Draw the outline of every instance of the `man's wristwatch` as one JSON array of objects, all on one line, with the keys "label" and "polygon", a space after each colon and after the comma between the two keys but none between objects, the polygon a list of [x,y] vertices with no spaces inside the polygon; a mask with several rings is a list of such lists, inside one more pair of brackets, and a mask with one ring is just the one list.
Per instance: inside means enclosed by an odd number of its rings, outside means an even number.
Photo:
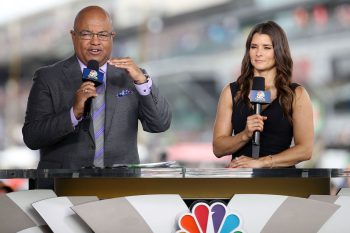
[{"label": "man's wristwatch", "polygon": [[150,78],[149,74],[147,73],[145,69],[141,68],[140,69],[141,71],[146,78],[146,81],[142,83],[139,83],[133,82],[138,85],[143,84],[148,82]]}]

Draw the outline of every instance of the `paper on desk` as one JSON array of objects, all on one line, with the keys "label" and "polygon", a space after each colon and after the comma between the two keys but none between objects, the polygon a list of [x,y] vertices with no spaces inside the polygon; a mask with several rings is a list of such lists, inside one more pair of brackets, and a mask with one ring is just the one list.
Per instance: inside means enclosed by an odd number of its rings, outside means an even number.
[{"label": "paper on desk", "polygon": [[116,168],[120,167],[135,168],[163,168],[174,167],[178,166],[177,162],[175,161],[169,161],[165,162],[161,162],[151,163],[131,164],[115,164],[111,167]]}]

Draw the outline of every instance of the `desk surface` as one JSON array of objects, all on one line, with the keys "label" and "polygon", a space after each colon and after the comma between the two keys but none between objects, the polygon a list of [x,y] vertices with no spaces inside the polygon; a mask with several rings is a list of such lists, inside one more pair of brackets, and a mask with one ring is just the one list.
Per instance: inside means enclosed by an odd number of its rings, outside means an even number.
[{"label": "desk surface", "polygon": [[86,178],[109,177],[123,177],[154,178],[235,178],[280,177],[322,178],[327,178],[350,177],[350,169],[292,169],[243,169],[221,168],[188,168],[182,167],[160,168],[128,168],[121,167],[117,168],[107,168],[103,169],[97,168],[87,168],[75,170],[67,169],[12,169],[0,170],[0,179],[19,178],[35,179],[40,178]]},{"label": "desk surface", "polygon": [[154,194],[171,194],[175,193],[179,194],[186,199],[196,199],[200,198],[209,199],[224,199],[231,198],[234,194],[243,193],[260,193],[295,196],[302,197],[307,197],[311,194],[329,195],[330,191],[330,178],[350,177],[350,169],[242,169],[220,168],[188,168],[182,167],[160,168],[141,168],[120,167],[103,169],[95,168],[88,168],[75,170],[63,169],[24,169],[0,170],[0,178],[27,178],[33,183],[45,178],[54,179],[55,183],[55,191],[58,196],[85,196],[93,195],[102,198],[108,198],[135,195]]}]

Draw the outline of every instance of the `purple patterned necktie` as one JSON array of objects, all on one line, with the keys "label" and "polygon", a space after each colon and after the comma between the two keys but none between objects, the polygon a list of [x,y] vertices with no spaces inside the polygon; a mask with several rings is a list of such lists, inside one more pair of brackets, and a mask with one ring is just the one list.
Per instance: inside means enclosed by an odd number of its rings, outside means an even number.
[{"label": "purple patterned necktie", "polygon": [[104,167],[104,134],[105,112],[105,85],[104,83],[98,87],[96,91],[98,96],[94,98],[92,103],[93,105],[93,113],[92,118],[94,131],[95,143],[95,150],[94,163],[93,161],[94,166],[99,167]]}]

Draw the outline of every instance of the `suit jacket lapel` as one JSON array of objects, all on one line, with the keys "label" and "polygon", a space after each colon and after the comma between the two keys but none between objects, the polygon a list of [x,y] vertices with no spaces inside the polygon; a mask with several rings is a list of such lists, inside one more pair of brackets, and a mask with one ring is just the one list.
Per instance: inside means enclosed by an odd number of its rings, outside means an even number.
[{"label": "suit jacket lapel", "polygon": [[107,74],[105,100],[106,105],[105,122],[105,138],[108,133],[109,133],[112,123],[113,117],[117,107],[117,98],[116,96],[118,92],[122,89],[122,85],[123,79],[121,70],[112,66],[108,65],[107,68]]},{"label": "suit jacket lapel", "polygon": [[[75,93],[75,92],[80,86],[82,82],[82,74],[80,66],[77,59],[75,55],[74,55],[67,59],[63,66],[63,73],[65,77],[65,82],[67,87],[71,87],[73,92]],[[88,120],[91,122],[80,122],[83,124],[89,123],[89,134],[92,140],[94,141],[94,134],[92,120]]]},{"label": "suit jacket lapel", "polygon": [[82,77],[82,75],[79,64],[77,59],[74,54],[74,56],[73,56],[66,60],[63,66],[63,73],[66,79],[67,87],[75,88],[79,87],[82,81],[82,79],[78,77]]}]

